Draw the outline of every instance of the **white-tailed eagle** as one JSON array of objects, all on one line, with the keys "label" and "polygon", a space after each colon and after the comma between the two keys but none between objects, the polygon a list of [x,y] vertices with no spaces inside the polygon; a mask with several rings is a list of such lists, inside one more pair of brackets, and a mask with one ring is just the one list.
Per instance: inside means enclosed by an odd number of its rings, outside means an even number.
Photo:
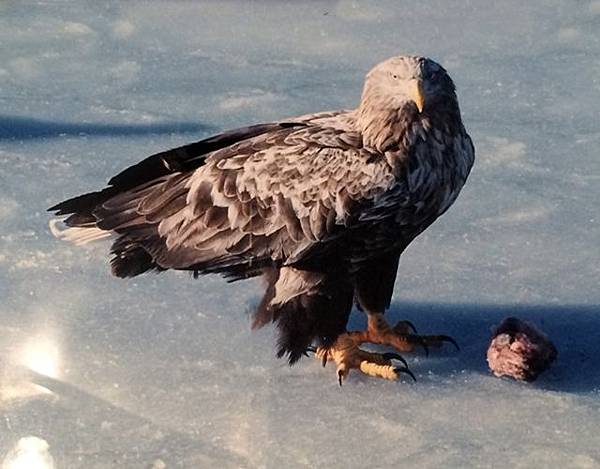
[{"label": "white-tailed eagle", "polygon": [[[111,270],[117,277],[132,277],[150,270],[184,269],[198,274],[219,273],[233,281],[261,275],[268,284],[254,320],[255,327],[274,321],[279,329],[278,356],[286,356],[292,364],[310,349],[322,359],[336,361],[339,384],[353,367],[373,376],[396,379],[402,371],[411,375],[404,360],[395,353],[371,353],[358,348],[363,341],[387,345],[401,351],[454,341],[446,336],[419,336],[410,329],[412,325],[404,320],[392,327],[382,317],[390,303],[399,260],[404,248],[453,204],[468,176],[474,160],[474,147],[463,125],[452,79],[438,63],[424,57],[398,56],[377,65],[367,75],[358,109],[315,114],[237,129],[195,143],[150,156],[112,178],[105,189],[63,201],[50,209],[61,217],[66,229],[53,231],[60,237],[80,243],[113,236]],[[369,316],[366,331],[345,331],[353,301]],[[395,366],[392,361],[398,359],[405,365]]]}]

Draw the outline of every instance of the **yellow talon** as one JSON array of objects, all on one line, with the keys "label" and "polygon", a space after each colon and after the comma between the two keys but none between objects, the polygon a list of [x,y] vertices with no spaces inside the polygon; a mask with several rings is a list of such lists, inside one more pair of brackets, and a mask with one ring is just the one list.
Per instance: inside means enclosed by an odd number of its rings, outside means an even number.
[{"label": "yellow talon", "polygon": [[361,361],[359,369],[364,373],[370,376],[379,377],[390,380],[395,380],[399,377],[394,366],[388,365],[382,365],[370,362],[366,361]]},{"label": "yellow talon", "polygon": [[[340,387],[348,375],[351,369],[357,369],[368,376],[378,377],[390,380],[395,380],[399,378],[400,373],[406,373],[416,380],[414,376],[406,366],[406,363],[402,357],[396,354],[370,352],[360,349],[350,334],[342,334],[331,348],[326,348],[321,347],[316,349],[316,357],[321,360],[324,367],[329,359],[337,364],[336,374]],[[392,359],[401,360],[405,366],[396,368],[392,363]]]}]

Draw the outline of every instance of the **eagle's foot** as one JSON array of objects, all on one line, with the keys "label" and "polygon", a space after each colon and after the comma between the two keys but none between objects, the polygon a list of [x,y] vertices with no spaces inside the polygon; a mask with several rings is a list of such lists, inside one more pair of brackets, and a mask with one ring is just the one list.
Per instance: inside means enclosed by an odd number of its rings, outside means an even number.
[{"label": "eagle's foot", "polygon": [[[399,355],[395,353],[378,353],[370,352],[360,349],[357,344],[348,333],[341,335],[331,347],[327,348],[320,347],[315,350],[317,358],[321,360],[324,367],[328,361],[333,361],[337,364],[336,374],[340,387],[348,375],[351,369],[357,369],[367,375],[391,380],[395,380],[399,378],[400,374],[404,373],[410,375],[416,381],[414,374],[408,368],[406,361]],[[391,360],[397,360],[401,362],[403,366],[395,366]]]},{"label": "eagle's foot", "polygon": [[416,328],[408,321],[400,321],[392,327],[385,320],[383,314],[368,314],[368,325],[367,330],[350,332],[349,334],[357,345],[366,342],[390,346],[401,352],[408,352],[412,351],[417,347],[423,347],[427,355],[430,347],[437,348],[442,347],[444,343],[450,343],[459,351],[459,346],[452,337],[445,335],[422,335],[416,334]]}]

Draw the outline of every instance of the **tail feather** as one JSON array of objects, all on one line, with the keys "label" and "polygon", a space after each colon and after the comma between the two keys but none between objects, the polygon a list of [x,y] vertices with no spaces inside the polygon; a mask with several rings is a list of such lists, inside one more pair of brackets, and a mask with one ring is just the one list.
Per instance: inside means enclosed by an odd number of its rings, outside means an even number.
[{"label": "tail feather", "polygon": [[57,218],[49,220],[49,227],[52,234],[57,238],[64,241],[70,242],[76,245],[81,246],[97,240],[104,239],[111,237],[113,233],[110,231],[106,231],[99,228],[92,224],[86,224],[74,226],[70,226],[65,223],[65,219]]}]

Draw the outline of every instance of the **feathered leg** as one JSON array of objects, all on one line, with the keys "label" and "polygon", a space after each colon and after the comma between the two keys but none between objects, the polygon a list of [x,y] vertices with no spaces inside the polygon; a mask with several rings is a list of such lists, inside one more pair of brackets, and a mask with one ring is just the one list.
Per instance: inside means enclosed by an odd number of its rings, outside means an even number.
[{"label": "feathered leg", "polygon": [[275,323],[279,331],[277,357],[287,356],[291,365],[299,360],[314,343],[324,347],[331,347],[338,337],[346,331],[346,326],[352,305],[353,289],[351,283],[343,280],[349,276],[337,272],[331,273],[303,270],[291,267],[265,271],[264,279],[267,284],[267,289],[256,313],[253,327],[260,327],[271,321]]}]

